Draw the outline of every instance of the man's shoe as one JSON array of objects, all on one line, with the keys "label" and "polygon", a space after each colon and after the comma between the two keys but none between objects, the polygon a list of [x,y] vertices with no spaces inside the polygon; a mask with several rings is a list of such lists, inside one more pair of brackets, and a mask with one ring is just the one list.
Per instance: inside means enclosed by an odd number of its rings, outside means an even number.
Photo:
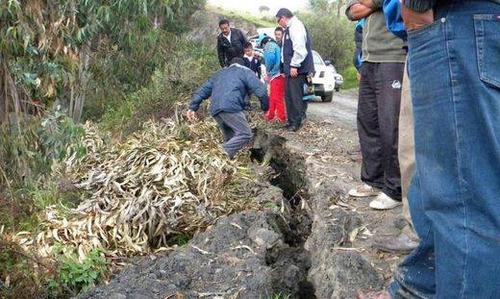
[{"label": "man's shoe", "polygon": [[348,195],[354,197],[365,197],[376,196],[380,194],[380,190],[374,187],[370,186],[366,184],[363,184],[359,186],[350,190],[349,189]]},{"label": "man's shoe", "polygon": [[392,209],[403,204],[402,203],[401,201],[397,201],[393,199],[384,193],[382,191],[374,200],[370,202],[369,206],[374,209],[379,210],[387,210]]},{"label": "man's shoe", "polygon": [[285,129],[287,129],[291,127],[293,125],[291,123],[287,122],[283,125],[284,130]]},{"label": "man's shoe", "polygon": [[292,125],[287,129],[290,131],[297,132],[300,128],[302,126],[298,125]]},{"label": "man's shoe", "polygon": [[374,240],[373,245],[375,248],[385,252],[397,253],[401,252],[402,253],[408,253],[418,247],[419,243],[406,234],[402,233],[397,237],[390,237],[378,238]]}]

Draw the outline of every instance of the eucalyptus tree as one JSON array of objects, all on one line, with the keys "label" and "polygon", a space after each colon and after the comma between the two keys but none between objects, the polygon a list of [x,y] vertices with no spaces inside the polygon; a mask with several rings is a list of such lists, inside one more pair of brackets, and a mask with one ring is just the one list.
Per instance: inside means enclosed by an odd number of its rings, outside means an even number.
[{"label": "eucalyptus tree", "polygon": [[110,39],[120,51],[128,51],[144,34],[159,29],[175,31],[183,27],[188,16],[203,4],[204,0],[24,0],[0,0],[0,122],[19,123],[24,114],[58,103],[67,108],[68,115],[76,121],[80,121],[83,106],[85,102],[85,89],[88,83],[92,52],[102,39]]}]

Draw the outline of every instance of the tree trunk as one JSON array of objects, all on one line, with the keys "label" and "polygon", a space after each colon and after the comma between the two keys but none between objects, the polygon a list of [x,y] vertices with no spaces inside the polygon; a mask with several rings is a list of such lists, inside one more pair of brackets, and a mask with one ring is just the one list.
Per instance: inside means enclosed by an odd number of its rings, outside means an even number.
[{"label": "tree trunk", "polygon": [[81,120],[83,109],[85,102],[85,93],[88,83],[90,74],[89,71],[90,61],[91,45],[90,41],[84,44],[80,52],[80,64],[77,79],[72,83],[71,92],[71,100],[69,114],[72,119],[78,124]]}]

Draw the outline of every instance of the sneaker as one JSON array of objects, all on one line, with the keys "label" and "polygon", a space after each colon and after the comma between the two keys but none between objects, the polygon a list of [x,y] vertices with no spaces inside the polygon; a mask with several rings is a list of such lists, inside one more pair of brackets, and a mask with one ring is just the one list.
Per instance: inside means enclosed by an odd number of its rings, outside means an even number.
[{"label": "sneaker", "polygon": [[348,195],[352,196],[353,197],[365,197],[376,196],[380,194],[380,190],[374,187],[370,186],[366,184],[363,184],[353,189],[349,190]]},{"label": "sneaker", "polygon": [[390,197],[384,193],[381,192],[374,200],[370,202],[369,206],[374,209],[379,210],[387,210],[392,209],[398,206],[402,205],[402,202],[398,201],[395,200]]}]

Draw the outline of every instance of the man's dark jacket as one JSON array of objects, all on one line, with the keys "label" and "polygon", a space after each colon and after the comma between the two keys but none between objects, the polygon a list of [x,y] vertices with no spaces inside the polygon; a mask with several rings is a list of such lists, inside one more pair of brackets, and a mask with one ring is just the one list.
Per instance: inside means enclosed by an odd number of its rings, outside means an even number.
[{"label": "man's dark jacket", "polygon": [[210,113],[214,116],[221,112],[227,112],[232,113],[244,111],[246,105],[245,99],[248,93],[254,94],[260,99],[262,111],[268,111],[268,95],[266,86],[256,76],[249,68],[236,64],[232,64],[228,67],[217,72],[208,80],[194,93],[190,106],[190,110],[197,111],[203,100],[211,97]]},{"label": "man's dark jacket", "polygon": [[235,28],[231,28],[231,43],[221,32],[217,39],[217,50],[218,54],[219,62],[222,67],[228,66],[230,61],[235,57],[243,57],[243,52],[244,46],[247,41],[245,34],[240,30]]}]

